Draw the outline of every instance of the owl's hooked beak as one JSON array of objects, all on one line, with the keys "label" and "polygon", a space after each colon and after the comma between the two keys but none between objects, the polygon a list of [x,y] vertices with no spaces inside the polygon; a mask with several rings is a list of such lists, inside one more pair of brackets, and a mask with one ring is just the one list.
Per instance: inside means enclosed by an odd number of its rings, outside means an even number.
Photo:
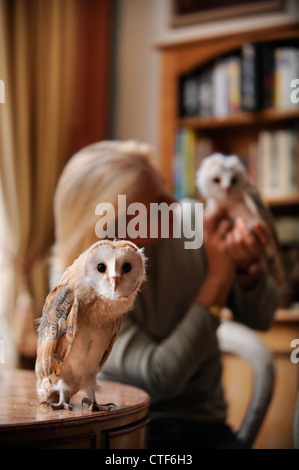
[{"label": "owl's hooked beak", "polygon": [[113,290],[114,294],[115,293],[120,281],[120,277],[119,276],[115,276],[110,279],[110,280]]},{"label": "owl's hooked beak", "polygon": [[229,186],[226,186],[222,188],[223,191],[227,196],[230,192],[231,188],[230,184]]}]

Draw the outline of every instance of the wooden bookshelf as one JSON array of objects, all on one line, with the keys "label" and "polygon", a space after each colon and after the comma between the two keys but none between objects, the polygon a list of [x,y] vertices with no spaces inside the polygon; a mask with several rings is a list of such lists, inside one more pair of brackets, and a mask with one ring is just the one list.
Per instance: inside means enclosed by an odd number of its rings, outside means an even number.
[{"label": "wooden bookshelf", "polygon": [[[240,113],[221,118],[212,117],[198,118],[187,118],[181,119],[179,115],[179,78],[197,67],[201,67],[213,60],[239,48],[246,42],[262,42],[299,39],[299,21],[260,29],[241,31],[237,33],[216,36],[182,42],[161,44],[156,45],[160,52],[162,72],[160,144],[160,153],[163,157],[161,169],[165,178],[166,183],[170,189],[172,182],[172,162],[175,151],[175,135],[178,128],[182,127],[210,132],[218,132],[239,129],[243,134],[237,138],[239,144],[241,139],[249,141],[253,139],[252,135],[248,136],[253,130],[262,130],[269,126],[277,127],[281,124],[286,127],[289,122],[299,122],[299,109],[280,110],[274,109],[268,109],[253,113]],[[284,204],[285,198],[282,198]]]},{"label": "wooden bookshelf", "polygon": [[263,200],[265,204],[271,207],[280,207],[293,206],[297,209],[297,213],[299,210],[299,192],[278,196],[268,197],[264,197]]},{"label": "wooden bookshelf", "polygon": [[294,322],[299,323],[299,307],[296,309],[278,309],[275,315],[275,320],[279,322],[279,321],[282,322],[284,321],[289,322]]},{"label": "wooden bookshelf", "polygon": [[299,120],[299,109],[290,109],[284,110],[269,109],[253,113],[244,112],[233,114],[223,118],[211,116],[212,117],[197,117],[178,119],[177,122],[178,127],[185,127],[198,130],[209,130],[227,128],[254,126],[253,127],[267,125],[270,123],[278,123],[295,120]]}]

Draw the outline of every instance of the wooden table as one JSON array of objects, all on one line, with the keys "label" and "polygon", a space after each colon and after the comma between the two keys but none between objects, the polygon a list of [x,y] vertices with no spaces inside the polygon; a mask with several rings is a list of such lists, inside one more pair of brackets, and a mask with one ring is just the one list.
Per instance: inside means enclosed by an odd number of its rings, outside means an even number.
[{"label": "wooden table", "polygon": [[149,419],[149,396],[143,391],[137,388],[119,383],[100,381],[100,390],[97,394],[97,401],[101,403],[114,402],[117,406],[117,410],[106,412],[91,412],[86,408],[82,409],[81,402],[85,392],[80,392],[71,399],[73,410],[52,410],[43,405],[39,407],[36,397],[36,379],[33,371],[21,370],[7,370],[0,367],[0,448],[100,448],[109,449],[144,448],[146,444],[146,432]]}]

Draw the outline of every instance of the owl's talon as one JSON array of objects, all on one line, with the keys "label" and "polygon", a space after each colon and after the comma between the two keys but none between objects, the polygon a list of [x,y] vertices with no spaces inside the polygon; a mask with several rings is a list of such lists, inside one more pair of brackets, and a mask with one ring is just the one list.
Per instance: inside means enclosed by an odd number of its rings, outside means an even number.
[{"label": "owl's talon", "polygon": [[72,411],[73,410],[73,406],[71,404],[67,403],[63,403],[63,407],[64,409]]},{"label": "owl's talon", "polygon": [[43,401],[39,403],[39,406],[43,405],[47,405],[49,407],[52,403],[49,401]]},{"label": "owl's talon", "polygon": [[84,408],[84,404],[87,404],[88,406],[89,411],[111,411],[116,409],[117,408],[115,404],[114,403],[100,404],[93,402],[88,398],[86,397],[87,398],[83,398],[81,402],[82,408]]},{"label": "owl's talon", "polygon": [[107,405],[104,405],[109,407],[109,411],[113,411],[117,409],[117,408],[116,404],[112,403],[108,403]]},{"label": "owl's talon", "polygon": [[109,411],[116,410],[117,406],[113,403],[101,404],[94,403],[93,406],[93,411]]},{"label": "owl's talon", "polygon": [[72,405],[66,402],[58,403],[54,403],[50,401],[44,401],[39,404],[41,405],[46,405],[54,410],[61,410],[59,409],[71,410],[73,409]]}]

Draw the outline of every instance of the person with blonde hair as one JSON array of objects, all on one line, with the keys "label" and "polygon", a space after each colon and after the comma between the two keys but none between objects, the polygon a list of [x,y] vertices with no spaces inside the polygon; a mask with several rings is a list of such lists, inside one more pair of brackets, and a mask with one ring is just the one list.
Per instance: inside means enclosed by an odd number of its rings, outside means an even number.
[{"label": "person with blonde hair", "polygon": [[115,208],[115,212],[118,213],[118,194],[126,194],[128,204],[134,201],[142,188],[144,175],[149,171],[150,165],[149,161],[152,153],[151,148],[146,144],[129,141],[124,142],[112,141],[104,141],[87,146],[75,154],[66,165],[59,180],[54,197],[55,241],[51,263],[51,284],[56,283],[62,273],[85,249],[98,240],[95,230],[95,226],[98,218],[95,213],[96,206],[101,202],[111,203]]},{"label": "person with blonde hair", "polygon": [[[144,246],[147,263],[147,278],[132,310],[123,318],[121,329],[110,356],[101,373],[101,378],[132,384],[145,390],[150,394],[152,419],[149,429],[149,448],[230,448],[247,447],[236,436],[226,423],[227,407],[221,383],[221,362],[216,333],[220,321],[214,313],[225,306],[229,306],[237,320],[253,328],[265,330],[270,327],[277,304],[277,288],[263,265],[262,256],[269,239],[266,230],[261,223],[256,225],[255,236],[249,229],[234,227],[221,208],[204,214],[204,244],[198,249],[186,249],[184,232],[178,237],[162,238],[160,225],[157,238],[150,237],[150,219],[146,235],[132,240],[139,246]],[[88,146],[76,154],[67,164],[58,183],[54,201],[55,223],[55,244],[53,253],[51,281],[52,285],[80,253],[97,240],[95,229],[98,218],[95,212],[97,205],[104,202],[113,204],[117,215],[118,195],[127,195],[127,206],[133,202],[140,202],[148,209],[153,202],[171,204],[176,201],[165,187],[162,177],[151,161],[151,148],[146,144],[129,141],[107,141]],[[238,267],[242,267],[242,274],[238,275]],[[194,209],[196,202],[190,201]]]}]

